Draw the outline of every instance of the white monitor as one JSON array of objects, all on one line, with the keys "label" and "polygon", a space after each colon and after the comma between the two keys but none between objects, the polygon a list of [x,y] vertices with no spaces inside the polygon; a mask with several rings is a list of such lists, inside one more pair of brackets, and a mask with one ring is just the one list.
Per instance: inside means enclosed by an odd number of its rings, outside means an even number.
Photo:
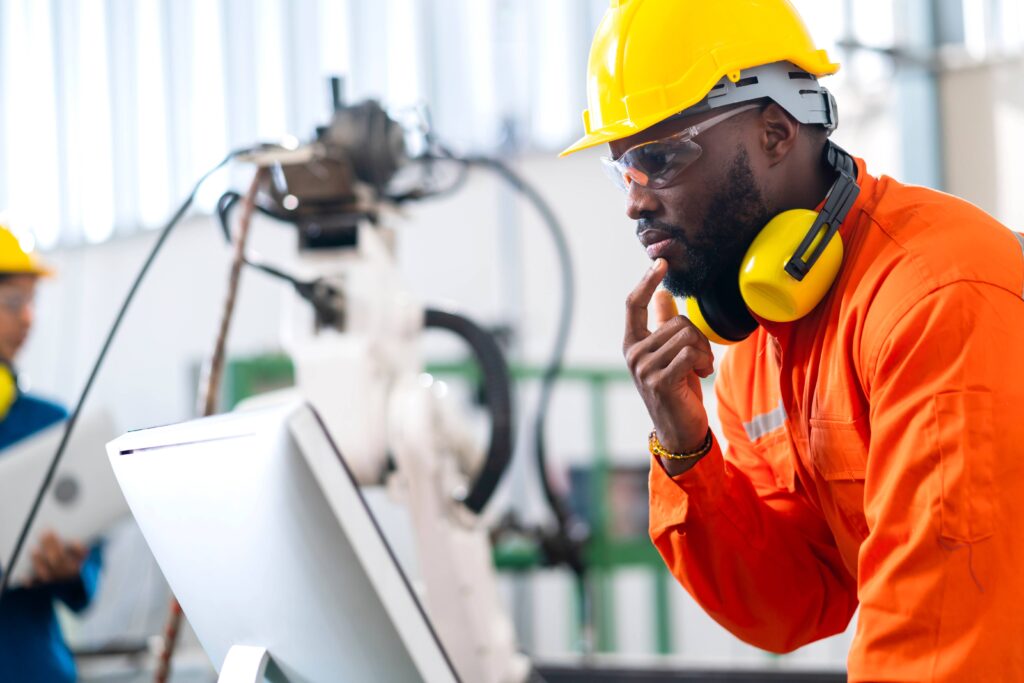
[{"label": "white monitor", "polygon": [[[211,661],[223,677],[249,652],[266,651],[271,659],[266,678],[293,683],[355,681],[404,681],[453,682],[459,679],[424,610],[369,509],[351,473],[309,404],[294,403],[129,433],[108,444],[108,456],[125,497],[152,552]],[[224,660],[235,645],[229,665]]]},{"label": "white monitor", "polygon": [[[117,434],[111,416],[103,410],[87,410],[80,416],[48,492],[41,505],[11,577],[11,586],[23,583],[30,575],[31,565],[30,556],[41,534],[48,530],[56,532],[61,538],[89,543],[95,540],[117,520],[127,514],[128,510],[104,453],[105,444]],[[66,422],[62,421],[0,451],[0,566],[9,562],[14,546],[65,430]]]}]

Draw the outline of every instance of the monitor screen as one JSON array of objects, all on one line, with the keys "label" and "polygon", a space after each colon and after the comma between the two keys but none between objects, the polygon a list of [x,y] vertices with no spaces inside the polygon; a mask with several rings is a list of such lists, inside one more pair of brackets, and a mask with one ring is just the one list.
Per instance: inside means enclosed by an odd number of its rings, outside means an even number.
[{"label": "monitor screen", "polygon": [[458,681],[457,675],[422,606],[368,508],[350,472],[311,407],[300,402],[129,433],[108,445],[108,456],[125,497],[155,557],[211,661],[219,671],[228,651],[235,645],[266,648],[272,661],[267,678],[291,681]]}]

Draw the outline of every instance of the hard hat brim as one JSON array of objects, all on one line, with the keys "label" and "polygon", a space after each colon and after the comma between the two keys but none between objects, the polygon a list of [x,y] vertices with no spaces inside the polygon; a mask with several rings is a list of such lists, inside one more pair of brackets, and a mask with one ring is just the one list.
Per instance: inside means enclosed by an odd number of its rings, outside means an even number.
[{"label": "hard hat brim", "polygon": [[622,132],[605,129],[598,133],[583,136],[563,151],[559,153],[558,157],[562,158],[579,151],[627,137],[641,131],[631,128]]},{"label": "hard hat brim", "polygon": [[25,275],[34,276],[42,278],[48,278],[52,277],[57,273],[54,269],[44,265],[36,263],[28,267],[23,267],[5,268],[0,265],[0,276],[10,276]]}]

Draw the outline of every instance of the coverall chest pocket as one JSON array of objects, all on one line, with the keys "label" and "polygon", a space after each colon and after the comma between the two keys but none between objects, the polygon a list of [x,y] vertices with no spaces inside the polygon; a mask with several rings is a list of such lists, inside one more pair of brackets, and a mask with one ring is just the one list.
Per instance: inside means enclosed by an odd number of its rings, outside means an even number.
[{"label": "coverall chest pocket", "polygon": [[817,481],[819,497],[824,512],[834,529],[837,523],[856,539],[863,540],[869,531],[864,514],[864,485],[869,438],[866,415],[850,421],[815,419],[810,419],[809,455]]}]

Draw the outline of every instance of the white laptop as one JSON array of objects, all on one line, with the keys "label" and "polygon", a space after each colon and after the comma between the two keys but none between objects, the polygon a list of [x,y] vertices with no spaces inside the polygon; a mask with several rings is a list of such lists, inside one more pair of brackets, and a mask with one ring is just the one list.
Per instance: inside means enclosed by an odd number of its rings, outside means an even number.
[{"label": "white laptop", "polygon": [[107,445],[110,462],[143,535],[211,661],[224,678],[244,651],[269,652],[268,680],[317,683],[380,681],[399,683],[407,681],[451,682],[460,680],[348,468],[310,405],[293,401],[285,405],[129,433]]},{"label": "white laptop", "polygon": [[[65,540],[77,540],[88,544],[95,540],[117,520],[129,512],[104,452],[106,443],[117,433],[109,414],[101,410],[87,411],[79,417],[67,448],[12,574],[11,585],[22,583],[31,575],[31,554],[43,532],[52,530]],[[9,562],[14,546],[65,430],[66,422],[62,421],[0,451],[0,568]]]}]

